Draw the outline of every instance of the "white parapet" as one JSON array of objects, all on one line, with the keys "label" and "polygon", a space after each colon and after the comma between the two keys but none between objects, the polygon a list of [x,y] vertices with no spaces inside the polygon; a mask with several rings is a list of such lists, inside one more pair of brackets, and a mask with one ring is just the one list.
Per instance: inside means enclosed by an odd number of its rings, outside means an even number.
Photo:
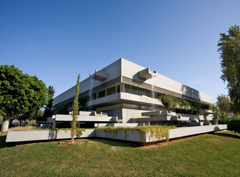
[{"label": "white parapet", "polygon": [[143,111],[142,116],[149,116],[153,117],[168,116],[176,116],[176,113],[174,112],[172,112],[168,110],[158,110],[160,111],[156,111],[144,112]]},{"label": "white parapet", "polygon": [[[160,139],[154,135],[152,136],[151,137],[150,132],[140,133],[139,131],[135,131],[127,130],[128,131],[121,130],[117,132],[108,132],[103,129],[87,129],[89,130],[85,130],[80,138],[87,138],[92,137],[107,138],[120,140],[124,140],[144,143],[151,142],[159,141],[164,139],[166,138],[160,138]],[[9,130],[7,135],[6,142],[8,143],[13,142],[34,141],[47,140],[66,139],[70,139],[71,137],[71,131],[69,130],[65,131],[65,130],[58,130],[28,131],[13,131]],[[169,139],[179,138],[187,136],[217,131],[227,129],[227,125],[225,124],[221,124],[219,125],[210,125],[202,126],[186,127],[182,127],[175,129],[171,129],[169,132]]]},{"label": "white parapet", "polygon": [[135,127],[139,126],[140,123],[96,123],[95,122],[94,127],[98,128],[110,126],[111,127]]},{"label": "white parapet", "polygon": [[[11,142],[15,142],[32,141],[48,140],[65,139],[70,139],[71,137],[71,130],[51,130],[33,131],[13,131],[9,130],[7,136],[6,141],[7,143]],[[83,133],[80,138],[96,137],[95,133],[95,129],[91,129],[81,132]],[[76,139],[76,136],[75,137]]]},{"label": "white parapet", "polygon": [[[77,121],[88,122],[116,122],[118,121],[118,117],[116,116],[108,116],[104,115],[98,116],[91,116],[85,115],[87,116],[81,115],[77,115]],[[60,114],[56,114],[55,117],[55,121],[72,121],[72,115],[66,115]]]},{"label": "white parapet", "polygon": [[[125,132],[124,130],[120,130],[120,131],[116,133],[112,132],[107,132],[101,129],[96,129],[96,136],[102,138],[107,138],[121,140],[125,140],[129,141],[140,142],[144,143],[160,141],[165,139],[164,137],[159,139],[159,138],[154,135],[152,136],[150,132],[143,134],[138,131],[132,131],[130,130]],[[179,138],[189,136],[194,135],[211,132],[227,129],[227,125],[225,124],[221,124],[223,125],[210,125],[202,126],[186,127],[182,127],[175,129],[171,129],[169,132],[169,139]]]}]

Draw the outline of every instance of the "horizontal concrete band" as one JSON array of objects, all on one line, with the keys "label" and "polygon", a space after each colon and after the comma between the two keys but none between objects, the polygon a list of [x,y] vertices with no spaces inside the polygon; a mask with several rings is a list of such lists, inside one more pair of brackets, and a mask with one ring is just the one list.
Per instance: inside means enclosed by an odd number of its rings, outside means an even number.
[{"label": "horizontal concrete band", "polygon": [[[8,131],[7,137],[6,140],[7,143],[12,142],[35,141],[46,140],[69,139],[71,138],[71,131],[69,130],[66,131],[62,130],[58,131],[54,130],[46,131]],[[137,131],[126,131],[126,132],[122,130],[116,133],[106,132],[104,130],[98,129],[94,129],[90,130],[85,130],[80,138],[87,138],[92,137],[107,138],[119,140],[123,140],[146,143],[147,142],[152,142],[161,140],[164,138],[159,138],[155,136],[152,136],[148,134],[142,134]],[[169,133],[169,139],[177,138],[194,135],[204,133],[212,132],[227,129],[227,125],[225,124],[220,124],[218,125],[197,126],[191,127],[183,127],[175,129],[171,129]]]}]

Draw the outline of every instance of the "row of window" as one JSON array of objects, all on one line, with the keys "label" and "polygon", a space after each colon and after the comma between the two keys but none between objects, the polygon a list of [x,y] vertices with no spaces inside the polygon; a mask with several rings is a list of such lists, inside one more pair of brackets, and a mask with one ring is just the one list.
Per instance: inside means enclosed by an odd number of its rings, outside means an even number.
[{"label": "row of window", "polygon": [[115,85],[117,86],[113,86],[111,87],[96,93],[92,94],[92,99],[94,100],[98,98],[100,98],[111,95],[117,93],[121,92],[120,91],[120,85]]},{"label": "row of window", "polygon": [[146,89],[134,86],[126,84],[125,85],[125,92],[138,95],[142,96],[143,95],[153,98],[158,98],[163,94],[156,92]]},{"label": "row of window", "polygon": [[[128,93],[129,93],[142,96],[143,95],[153,98],[157,98],[161,97],[162,94],[157,92],[153,92],[150,90],[139,87],[134,86],[126,84],[125,85],[125,92]],[[98,92],[92,94],[92,98],[93,100],[107,96],[120,92],[120,85],[116,85],[111,87]]]}]

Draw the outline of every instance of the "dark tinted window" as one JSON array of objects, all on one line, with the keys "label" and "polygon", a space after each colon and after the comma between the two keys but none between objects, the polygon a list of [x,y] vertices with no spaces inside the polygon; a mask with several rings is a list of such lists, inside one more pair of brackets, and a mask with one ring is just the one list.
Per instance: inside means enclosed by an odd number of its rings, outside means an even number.
[{"label": "dark tinted window", "polygon": [[105,90],[104,90],[100,92],[99,93],[99,98],[105,97]]}]

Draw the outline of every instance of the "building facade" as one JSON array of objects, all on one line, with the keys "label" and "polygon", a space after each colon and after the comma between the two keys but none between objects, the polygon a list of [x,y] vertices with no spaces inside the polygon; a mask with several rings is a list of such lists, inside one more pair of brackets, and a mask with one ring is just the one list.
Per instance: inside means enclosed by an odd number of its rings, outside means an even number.
[{"label": "building facade", "polygon": [[[80,84],[79,98],[84,97],[90,98],[85,107],[81,107],[80,110],[94,110],[98,112],[103,112],[108,114],[108,116],[117,116],[119,120],[124,123],[139,123],[146,122],[157,123],[167,121],[186,121],[210,119],[212,118],[207,115],[212,112],[204,109],[191,111],[183,109],[179,106],[174,110],[170,111],[166,110],[165,106],[158,98],[165,94],[172,95],[180,99],[207,104],[212,104],[212,97],[185,85],[159,74],[155,71],[151,71],[150,69],[138,65],[125,59],[121,58],[120,59],[100,70],[96,70],[94,74],[90,74],[88,78],[82,81]],[[73,101],[75,94],[76,86],[73,87],[54,98],[53,107],[57,107],[63,104],[69,103]]]}]

